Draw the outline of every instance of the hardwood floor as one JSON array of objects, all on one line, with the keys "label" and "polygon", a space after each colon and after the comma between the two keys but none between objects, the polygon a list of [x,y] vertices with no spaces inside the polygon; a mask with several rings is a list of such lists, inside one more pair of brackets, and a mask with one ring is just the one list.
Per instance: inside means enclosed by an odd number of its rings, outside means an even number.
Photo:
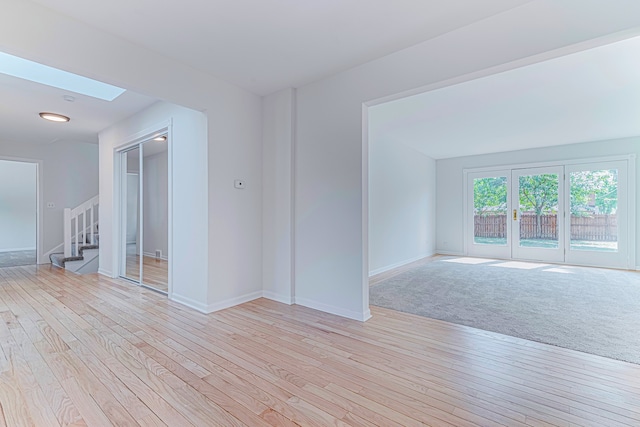
[{"label": "hardwood floor", "polygon": [[[163,292],[168,292],[168,261],[147,256],[143,256],[143,283],[148,286],[150,286]],[[140,277],[140,256],[133,254],[128,254],[126,260],[126,274],[128,278],[139,281]]]},{"label": "hardwood floor", "polygon": [[0,269],[0,426],[108,425],[123,426],[347,426],[640,426],[640,366],[634,365],[425,318],[373,307],[373,318],[364,324],[298,306],[289,306],[262,299],[206,316],[179,305],[152,291],[98,275],[77,275],[47,266]]}]

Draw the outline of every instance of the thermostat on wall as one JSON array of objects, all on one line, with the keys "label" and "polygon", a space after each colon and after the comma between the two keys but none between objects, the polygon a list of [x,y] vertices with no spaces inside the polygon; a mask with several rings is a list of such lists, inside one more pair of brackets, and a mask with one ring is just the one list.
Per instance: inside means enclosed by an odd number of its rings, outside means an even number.
[{"label": "thermostat on wall", "polygon": [[238,180],[234,180],[234,187],[237,189],[244,189],[245,187],[245,182],[246,181],[237,179]]}]

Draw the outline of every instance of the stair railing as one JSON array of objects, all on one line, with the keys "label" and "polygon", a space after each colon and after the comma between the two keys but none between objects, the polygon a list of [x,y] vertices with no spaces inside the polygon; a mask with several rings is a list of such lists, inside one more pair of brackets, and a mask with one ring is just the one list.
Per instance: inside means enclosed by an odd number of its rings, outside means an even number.
[{"label": "stair railing", "polygon": [[98,226],[98,216],[99,196],[95,196],[73,209],[69,208],[64,208],[64,257],[78,256],[80,247],[86,245],[93,245],[97,244]]}]

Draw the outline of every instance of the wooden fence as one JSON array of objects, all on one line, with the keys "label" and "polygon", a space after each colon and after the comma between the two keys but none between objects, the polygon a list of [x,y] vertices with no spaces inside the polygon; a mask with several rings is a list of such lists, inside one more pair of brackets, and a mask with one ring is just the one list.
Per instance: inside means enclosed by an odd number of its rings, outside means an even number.
[{"label": "wooden fence", "polygon": [[[617,218],[615,214],[609,215],[571,216],[571,240],[599,241],[617,241]],[[520,219],[520,239],[544,239],[557,240],[557,215],[541,215],[540,220],[540,227],[536,222],[536,215],[531,213],[523,213]],[[474,215],[474,237],[501,238],[506,238],[507,215]]]}]

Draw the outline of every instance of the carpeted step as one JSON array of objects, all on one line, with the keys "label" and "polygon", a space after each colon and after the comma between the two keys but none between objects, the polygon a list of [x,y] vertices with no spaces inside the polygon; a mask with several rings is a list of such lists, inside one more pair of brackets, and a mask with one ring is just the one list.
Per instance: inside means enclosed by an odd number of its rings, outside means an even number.
[{"label": "carpeted step", "polygon": [[82,256],[84,250],[98,249],[99,247],[97,244],[95,245],[89,245],[81,246],[79,249],[79,255]]},{"label": "carpeted step", "polygon": [[72,261],[80,261],[84,259],[83,252],[86,250],[97,249],[100,247],[97,245],[87,245],[79,247],[79,255],[77,256],[64,257],[64,254],[52,254],[50,257],[51,263],[55,266],[62,268],[65,268],[65,263]]}]

